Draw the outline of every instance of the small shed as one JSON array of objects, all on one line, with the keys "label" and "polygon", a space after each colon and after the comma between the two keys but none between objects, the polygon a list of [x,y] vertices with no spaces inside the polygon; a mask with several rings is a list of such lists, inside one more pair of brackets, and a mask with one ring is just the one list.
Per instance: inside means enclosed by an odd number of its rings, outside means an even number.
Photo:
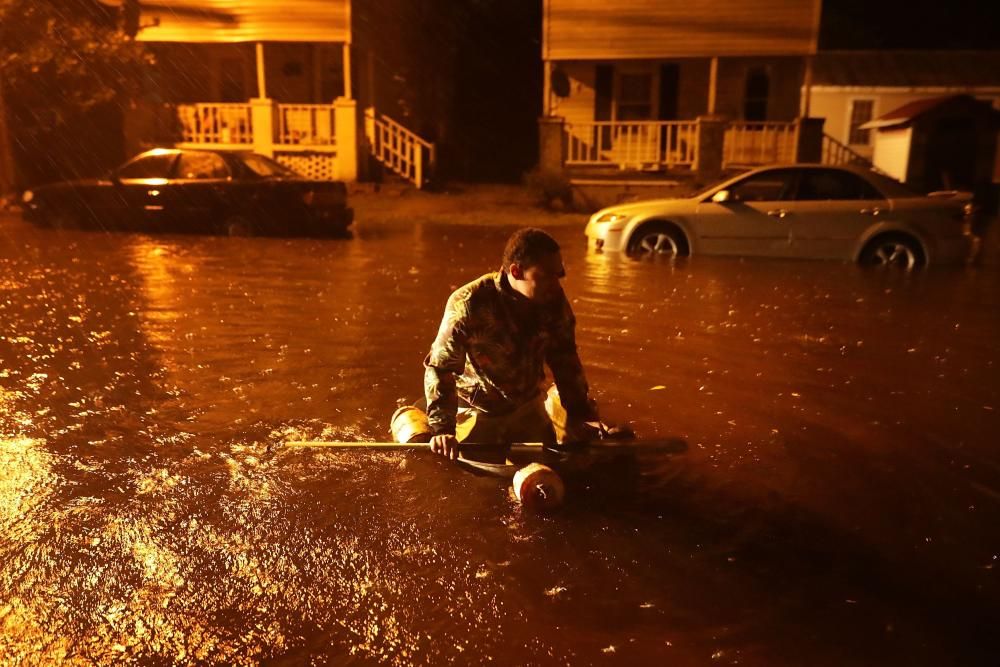
[{"label": "small shed", "polygon": [[920,100],[902,106],[860,127],[875,131],[873,162],[875,166],[901,181],[923,191],[959,189],[982,190],[998,180],[997,134],[1000,129],[1000,113],[988,103],[967,95],[953,95]]}]

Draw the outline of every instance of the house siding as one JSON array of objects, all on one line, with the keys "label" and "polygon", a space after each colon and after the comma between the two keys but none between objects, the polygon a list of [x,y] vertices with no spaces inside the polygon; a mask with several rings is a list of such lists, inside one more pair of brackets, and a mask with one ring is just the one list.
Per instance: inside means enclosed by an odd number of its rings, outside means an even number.
[{"label": "house siding", "polygon": [[[767,120],[792,121],[798,116],[803,67],[800,57],[787,58],[734,58],[720,59],[717,94],[717,113],[733,119],[741,119],[743,115],[746,75],[753,68],[762,66],[770,75],[770,89]],[[643,69],[655,73],[662,63],[676,63],[679,68],[678,93],[678,120],[692,120],[706,113],[708,108],[709,59],[683,59],[678,60],[622,61],[613,64],[616,68]],[[565,118],[569,125],[593,122],[595,107],[595,82],[596,62],[561,62],[556,65],[569,79],[569,95],[563,98],[553,97],[551,114]]]},{"label": "house siding", "polygon": [[547,60],[608,60],[670,58],[708,56],[803,55],[815,53],[816,49],[820,11],[820,0],[609,0],[601,5],[587,0],[544,0],[543,58]]},{"label": "house siding", "polygon": [[[912,102],[938,97],[949,94],[942,89],[922,91],[905,88],[895,91],[886,88],[866,87],[846,87],[833,89],[825,88],[818,90],[813,87],[810,104],[810,116],[825,118],[824,132],[842,143],[848,144],[849,135],[849,118],[852,99],[874,99],[873,119]],[[962,89],[962,91],[991,102],[995,108],[1000,109],[1000,86],[994,89],[980,92],[974,90]],[[868,146],[851,145],[851,149],[868,158],[872,157],[874,150],[874,132]]]}]

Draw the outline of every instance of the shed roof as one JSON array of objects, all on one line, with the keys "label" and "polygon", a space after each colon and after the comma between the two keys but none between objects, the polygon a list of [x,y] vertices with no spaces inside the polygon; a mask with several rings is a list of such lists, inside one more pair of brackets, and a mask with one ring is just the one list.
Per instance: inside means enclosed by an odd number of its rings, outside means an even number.
[{"label": "shed roof", "polygon": [[[987,103],[976,99],[968,95],[951,95],[918,100],[908,103],[862,125],[860,129],[876,129],[900,126],[906,125],[923,115],[945,105],[957,105],[967,109],[974,109],[976,113],[990,113],[999,118],[1000,114]],[[981,111],[976,107],[982,107]]]},{"label": "shed roof", "polygon": [[[350,0],[141,0],[140,30],[137,40],[148,42],[224,43],[267,41],[298,42],[350,42]],[[109,6],[120,6],[123,0],[99,0]]]},{"label": "shed roof", "polygon": [[920,87],[1000,87],[1000,51],[821,51],[814,56],[813,67],[813,85],[821,86]]}]

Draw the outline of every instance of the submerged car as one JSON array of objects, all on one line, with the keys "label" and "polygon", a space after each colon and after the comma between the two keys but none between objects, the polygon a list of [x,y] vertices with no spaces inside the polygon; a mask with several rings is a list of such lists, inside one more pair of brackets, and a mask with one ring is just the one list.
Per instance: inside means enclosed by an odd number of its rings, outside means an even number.
[{"label": "submerged car", "polygon": [[239,235],[322,235],[343,234],[353,219],[353,211],[347,205],[346,187],[343,183],[308,179],[270,158],[256,153],[160,148],[142,153],[101,179],[59,182],[32,189],[23,194],[23,218],[38,225],[60,228],[90,228],[152,232],[176,232]]},{"label": "submerged car", "polygon": [[930,264],[967,261],[977,249],[977,238],[971,234],[971,202],[963,193],[937,193],[933,196],[918,195],[889,177],[861,168],[803,164],[759,168],[718,184],[688,198],[641,201],[602,209],[591,217],[586,228],[587,241],[606,251],[624,251],[637,255],[680,256],[702,254],[838,259],[866,264],[884,264],[910,269]]}]

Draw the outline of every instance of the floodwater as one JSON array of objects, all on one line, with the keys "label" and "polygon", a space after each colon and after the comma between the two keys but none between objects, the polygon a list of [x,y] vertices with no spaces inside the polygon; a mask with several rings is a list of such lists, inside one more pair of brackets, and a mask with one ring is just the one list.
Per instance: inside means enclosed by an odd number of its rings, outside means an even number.
[{"label": "floodwater", "polygon": [[1000,378],[1000,268],[991,264],[898,276],[836,263],[696,258],[682,263],[638,262],[586,250],[579,228],[553,229],[563,246],[582,359],[606,420],[631,422],[647,447],[573,473],[566,508],[550,516],[531,515],[512,502],[505,480],[475,475],[427,454],[283,449],[293,439],[386,440],[389,413],[421,395],[422,363],[450,290],[494,267],[508,228],[361,225],[353,238],[326,240],[228,239],[45,231],[12,222],[0,225],[0,664],[493,664],[996,665],[1000,654]]}]

